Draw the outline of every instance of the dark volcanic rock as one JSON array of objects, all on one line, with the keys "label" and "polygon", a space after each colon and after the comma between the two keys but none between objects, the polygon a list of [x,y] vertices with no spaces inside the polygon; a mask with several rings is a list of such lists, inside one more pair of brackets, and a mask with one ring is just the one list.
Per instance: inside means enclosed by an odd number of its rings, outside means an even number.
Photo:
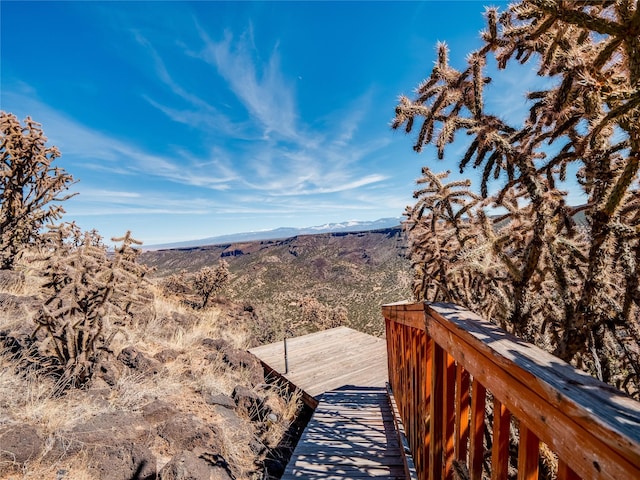
[{"label": "dark volcanic rock", "polygon": [[256,392],[242,385],[238,385],[234,389],[232,396],[239,410],[246,411],[252,421],[263,421],[271,413],[271,409],[265,404],[264,399],[259,396]]},{"label": "dark volcanic rock", "polygon": [[170,418],[179,412],[170,403],[160,400],[155,400],[142,407],[142,414],[145,420],[154,425],[167,421]]},{"label": "dark volcanic rock", "polygon": [[245,420],[238,415],[235,410],[231,410],[220,405],[213,405],[213,411],[220,416],[221,424],[218,425],[226,431],[236,432],[248,427]]},{"label": "dark volcanic rock", "polygon": [[208,339],[202,341],[203,346],[216,351],[216,354],[207,354],[205,357],[208,361],[213,362],[219,361],[220,355],[223,362],[234,370],[243,369],[248,370],[249,376],[249,380],[253,386],[264,383],[264,372],[260,361],[252,354],[244,350],[235,348],[228,342],[222,339]]},{"label": "dark volcanic rock", "polygon": [[110,355],[110,358],[104,358],[99,360],[95,367],[95,371],[94,376],[103,380],[106,384],[110,386],[114,386],[117,382],[121,375],[121,370],[123,367],[114,360],[112,355]]},{"label": "dark volcanic rock", "polygon": [[251,369],[261,369],[261,366],[257,358],[249,352],[231,347],[228,347],[223,350],[223,361],[234,369],[244,368]]},{"label": "dark volcanic rock", "polygon": [[38,430],[33,426],[26,424],[14,424],[10,425],[0,426],[0,472],[3,465],[12,465],[19,467],[29,460],[33,460],[39,455],[42,450],[44,445]]},{"label": "dark volcanic rock", "polygon": [[164,349],[154,355],[155,359],[163,364],[173,361],[180,355],[179,351],[172,349]]},{"label": "dark volcanic rock", "polygon": [[259,395],[254,391],[242,385],[237,385],[234,389],[232,393],[232,397],[238,407],[249,410],[261,402]]},{"label": "dark volcanic rock", "polygon": [[206,394],[203,396],[206,403],[212,405],[220,405],[229,409],[234,409],[236,406],[234,399],[226,395],[222,394]]},{"label": "dark volcanic rock", "polygon": [[206,338],[202,340],[202,345],[216,351],[222,351],[227,348],[231,348],[231,345],[227,341],[223,339],[218,339]]},{"label": "dark volcanic rock", "polygon": [[158,477],[159,480],[232,480],[225,468],[218,466],[212,464],[206,460],[197,456],[191,452],[187,451],[182,451],[171,459],[161,470]]},{"label": "dark volcanic rock", "polygon": [[199,419],[191,415],[179,413],[170,418],[163,424],[158,427],[158,434],[167,441],[174,451],[178,452],[182,450],[186,450],[200,452],[207,452],[217,454],[221,452],[221,441],[213,427],[205,424]]},{"label": "dark volcanic rock", "polygon": [[161,368],[161,364],[157,360],[148,358],[141,352],[132,346],[130,346],[123,349],[117,357],[118,360],[131,369],[145,373],[152,373],[157,374]]},{"label": "dark volcanic rock", "polygon": [[71,445],[78,444],[78,447],[91,446],[117,445],[124,442],[128,442],[137,443],[147,439],[151,434],[151,426],[141,415],[127,412],[107,412],[98,415],[81,424],[76,426],[69,432],[64,435],[71,441]]},{"label": "dark volcanic rock", "polygon": [[133,479],[142,480],[149,480],[156,479],[157,462],[155,457],[149,449],[143,446],[130,443],[120,444],[120,445],[96,447],[90,454],[89,470],[94,476],[100,480],[129,480]]}]

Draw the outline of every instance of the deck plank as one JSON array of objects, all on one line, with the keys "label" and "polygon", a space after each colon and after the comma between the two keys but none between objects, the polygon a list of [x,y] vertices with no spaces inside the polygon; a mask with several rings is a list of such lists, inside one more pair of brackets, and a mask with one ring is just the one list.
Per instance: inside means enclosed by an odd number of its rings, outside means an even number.
[{"label": "deck plank", "polygon": [[286,340],[289,370],[285,374],[284,347],[283,341],[257,347],[249,350],[265,364],[312,397],[318,400],[323,393],[348,385],[383,387],[388,379],[387,354],[386,343],[383,339],[368,335],[346,327],[339,327]]},{"label": "deck plank", "polygon": [[286,480],[301,478],[346,479],[375,478],[384,479],[405,479],[403,460],[385,389],[377,387],[347,386],[324,393],[294,452],[282,478]]},{"label": "deck plank", "polygon": [[297,445],[282,478],[286,480],[302,478],[323,480],[374,478],[392,480],[405,478],[404,463],[385,386],[388,379],[387,348],[384,340],[344,327],[340,327],[287,340],[288,363],[289,369],[285,374],[284,341],[250,349],[263,363],[314,399],[313,407],[319,401],[312,417]]}]

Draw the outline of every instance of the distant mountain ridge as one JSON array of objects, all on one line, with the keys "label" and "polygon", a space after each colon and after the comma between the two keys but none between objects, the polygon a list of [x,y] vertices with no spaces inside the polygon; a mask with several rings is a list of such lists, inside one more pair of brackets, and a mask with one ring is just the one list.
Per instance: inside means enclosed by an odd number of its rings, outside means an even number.
[{"label": "distant mountain ridge", "polygon": [[208,266],[216,266],[221,258],[227,262],[230,273],[229,281],[221,297],[246,306],[265,321],[255,326],[261,341],[274,341],[282,338],[285,333],[296,336],[311,332],[310,325],[302,322],[305,299],[312,299],[324,308],[343,309],[347,315],[345,325],[363,332],[382,336],[384,332],[384,322],[379,305],[412,298],[413,271],[408,256],[407,238],[400,226],[364,231],[341,231],[325,233],[301,234],[279,239],[232,242],[203,246],[150,250],[141,253],[140,262],[153,268],[152,277],[159,282],[173,274],[190,275]]},{"label": "distant mountain ridge", "polygon": [[153,250],[197,247],[220,244],[242,242],[264,240],[283,239],[293,237],[300,235],[308,235],[324,233],[368,231],[395,227],[401,224],[402,217],[389,217],[380,219],[373,221],[348,221],[337,223],[329,223],[322,225],[302,228],[284,227],[270,230],[249,232],[217,236],[194,240],[164,244],[150,245],[143,246],[143,250]]}]

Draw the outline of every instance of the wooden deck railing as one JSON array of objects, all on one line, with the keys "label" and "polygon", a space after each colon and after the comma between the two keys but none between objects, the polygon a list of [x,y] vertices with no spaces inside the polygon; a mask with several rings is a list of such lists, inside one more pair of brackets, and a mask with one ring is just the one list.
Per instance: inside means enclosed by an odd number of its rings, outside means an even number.
[{"label": "wooden deck railing", "polygon": [[[419,478],[434,480],[454,478],[454,469],[466,471],[471,479],[483,479],[483,466],[492,479],[507,479],[510,460],[512,469],[516,467],[518,480],[538,479],[541,443],[557,456],[557,480],[590,479],[640,480],[640,403],[534,346],[515,337],[468,311],[449,304],[400,303],[382,306],[386,324],[389,377]],[[517,454],[510,442],[510,429],[518,432]]]}]

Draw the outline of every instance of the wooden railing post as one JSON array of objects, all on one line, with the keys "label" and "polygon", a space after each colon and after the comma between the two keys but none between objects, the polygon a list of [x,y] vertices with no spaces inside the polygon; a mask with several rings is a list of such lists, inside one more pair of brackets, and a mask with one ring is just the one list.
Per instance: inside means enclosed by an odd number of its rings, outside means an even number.
[{"label": "wooden railing post", "polygon": [[484,386],[474,379],[472,384],[471,399],[470,453],[469,466],[471,480],[482,480],[482,473],[484,454],[484,437],[485,425],[484,420],[485,414],[486,392]]},{"label": "wooden railing post", "polygon": [[519,443],[518,460],[518,480],[538,480],[539,468],[539,439],[525,424],[520,424],[519,435],[520,439]]},{"label": "wooden railing post", "polygon": [[443,423],[443,464],[444,470],[440,476],[446,480],[451,480],[453,476],[454,446],[455,442],[454,438],[455,430],[455,379],[456,375],[454,358],[446,352],[443,358],[444,362],[442,374],[443,378],[443,407],[442,411]]},{"label": "wooden railing post", "polygon": [[424,356],[426,362],[424,380],[422,388],[424,392],[424,403],[421,408],[421,419],[417,420],[421,422],[422,434],[424,438],[424,442],[421,446],[418,442],[416,449],[420,450],[421,463],[424,467],[423,472],[428,472],[430,468],[430,451],[432,442],[431,431],[432,425],[431,406],[433,395],[434,395],[432,386],[433,378],[433,358],[434,342],[425,334],[423,336],[425,345]]},{"label": "wooden railing post", "polygon": [[493,436],[491,468],[491,476],[492,480],[506,480],[508,475],[509,447],[510,413],[504,404],[498,399],[494,397],[493,406]]},{"label": "wooden railing post", "polygon": [[430,405],[430,438],[429,461],[429,480],[439,480],[442,478],[443,466],[443,443],[445,418],[443,414],[444,408],[444,375],[447,353],[438,344],[432,345],[432,364],[431,393],[432,393]]},{"label": "wooden railing post", "polygon": [[557,480],[580,480],[580,478],[563,460],[559,460],[558,465],[558,469]]},{"label": "wooden railing post", "polygon": [[[510,433],[511,418],[519,425],[518,480],[538,479],[540,451],[542,442],[558,456],[558,480],[594,479],[599,480],[640,479],[640,404],[609,386],[602,383],[546,352],[513,336],[464,309],[449,304],[402,303],[384,306],[389,362],[389,379],[407,435],[419,480],[452,478],[454,467],[467,468],[471,480],[481,480],[486,473],[493,479],[506,479],[510,460]],[[493,426],[485,433],[485,410],[489,392],[493,402],[488,410],[493,416]],[[485,434],[491,446],[491,465],[485,465]]]},{"label": "wooden railing post", "polygon": [[454,439],[455,459],[459,462],[465,464],[467,458],[470,421],[469,415],[470,411],[470,398],[469,393],[470,381],[470,377],[467,371],[461,365],[456,365],[456,378],[455,419],[455,432]]}]

